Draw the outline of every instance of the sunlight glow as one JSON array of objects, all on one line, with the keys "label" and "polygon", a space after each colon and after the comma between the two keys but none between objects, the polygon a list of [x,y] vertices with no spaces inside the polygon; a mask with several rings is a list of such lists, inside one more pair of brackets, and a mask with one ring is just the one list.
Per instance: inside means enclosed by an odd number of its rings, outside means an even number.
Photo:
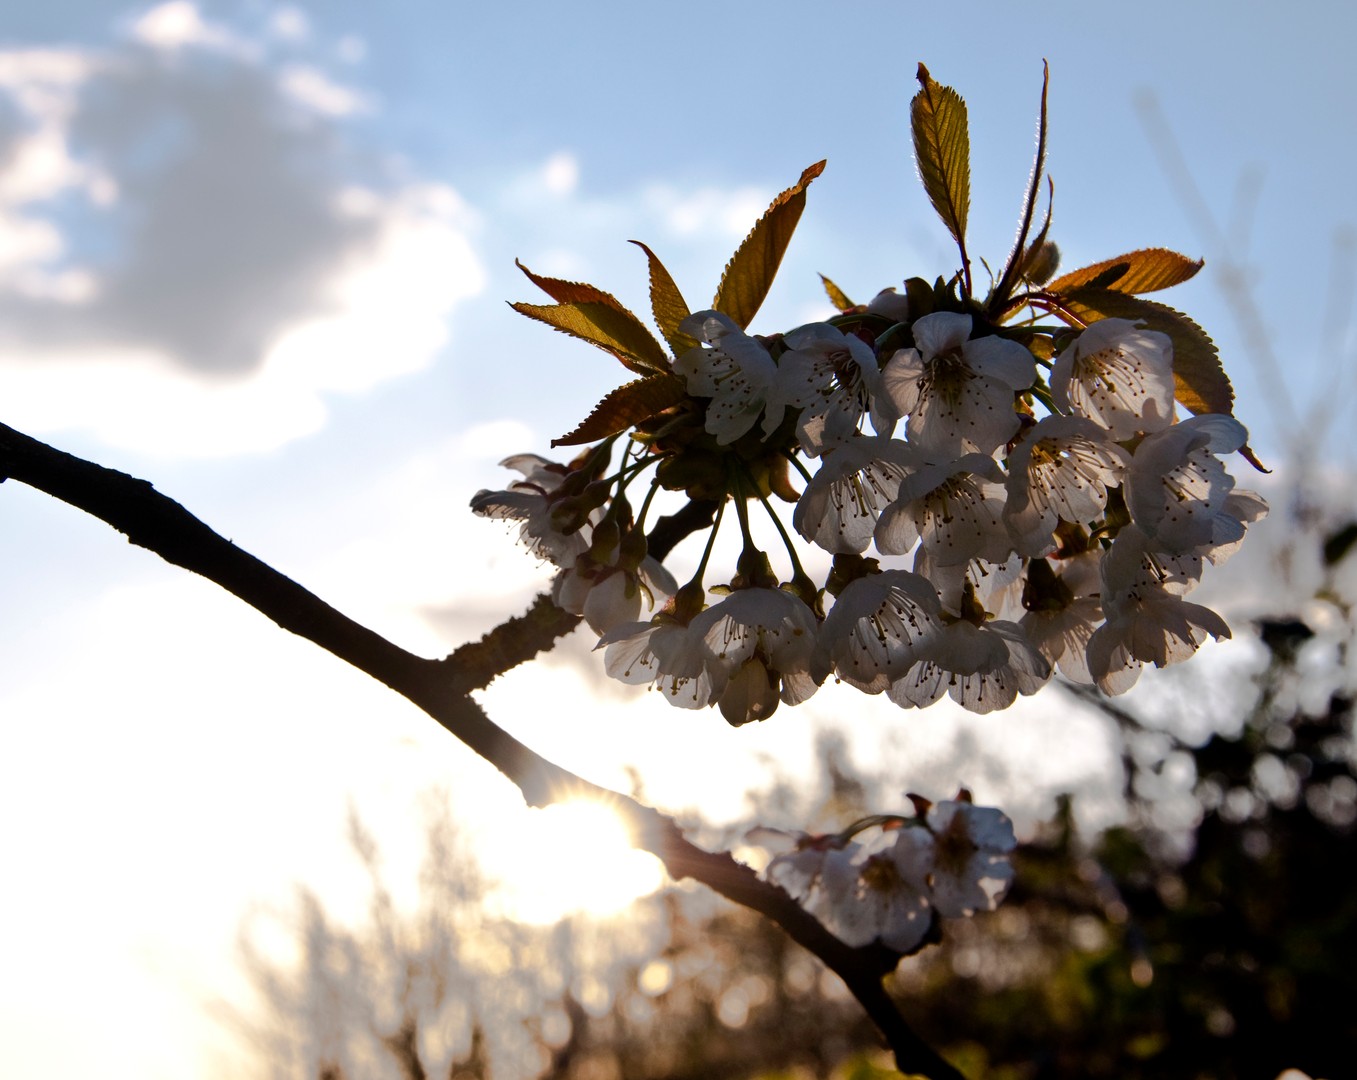
[{"label": "sunlight glow", "polygon": [[497,853],[485,856],[486,868],[500,886],[498,898],[503,914],[522,922],[548,924],[575,913],[601,917],[617,914],[633,901],[658,889],[665,878],[660,862],[651,855],[632,848],[625,826],[613,811],[597,801],[575,800],[528,812],[533,821],[529,830],[517,830],[517,839],[494,845]]}]

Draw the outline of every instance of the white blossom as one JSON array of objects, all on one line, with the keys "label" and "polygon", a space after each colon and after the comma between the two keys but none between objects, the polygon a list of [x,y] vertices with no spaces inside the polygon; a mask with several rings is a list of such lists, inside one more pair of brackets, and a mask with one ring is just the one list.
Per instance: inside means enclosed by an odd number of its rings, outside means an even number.
[{"label": "white blossom", "polygon": [[779,886],[804,906],[819,883],[827,859],[831,852],[846,852],[850,863],[861,845],[835,834],[808,834],[758,826],[750,831],[747,838],[766,847],[786,847],[790,843],[790,848],[778,852],[769,863],[764,872],[765,879]]},{"label": "white blossom", "polygon": [[1009,532],[1001,517],[1006,498],[1002,472],[995,461],[983,454],[972,453],[950,462],[924,465],[900,482],[895,500],[882,513],[874,533],[876,545],[885,554],[906,554],[919,540],[939,566],[960,564],[976,558],[998,563],[1005,563],[1013,549]]},{"label": "white blossom", "polygon": [[898,323],[908,322],[909,317],[909,303],[907,294],[899,292],[895,287],[889,287],[879,291],[866,306],[867,311],[893,320]]},{"label": "white blossom", "polygon": [[690,630],[702,640],[705,663],[723,716],[734,726],[769,717],[780,702],[795,705],[811,696],[819,687],[809,671],[816,640],[816,618],[804,602],[784,590],[767,588],[749,588],[735,591],[694,618]]},{"label": "white blossom", "polygon": [[990,617],[1017,618],[1022,613],[1021,596],[1026,561],[1015,553],[1003,562],[990,562],[979,558],[963,563],[940,565],[931,557],[928,549],[922,546],[916,549],[912,568],[914,573],[926,578],[936,589],[944,611],[955,617],[977,602]]},{"label": "white blossom", "polygon": [[971,339],[972,316],[939,311],[919,318],[912,327],[916,347],[895,352],[883,371],[883,384],[900,415],[907,416],[906,435],[915,445],[943,454],[958,455],[970,452],[991,453],[1018,431],[1019,421],[1014,408],[1014,393],[1030,388],[1035,380],[1035,359],[1023,345],[995,335]]},{"label": "white blossom", "polygon": [[891,700],[903,708],[926,707],[945,694],[971,712],[985,713],[1009,707],[1019,694],[1028,695],[1036,692],[1050,678],[1050,665],[1015,623],[1004,620],[990,620],[977,625],[964,618],[951,622],[921,650],[924,657],[886,691]]},{"label": "white blossom", "polygon": [[1235,544],[1245,535],[1244,520],[1230,511],[1243,507],[1227,500],[1236,483],[1217,455],[1234,452],[1244,445],[1248,433],[1242,424],[1227,415],[1206,414],[1193,417],[1146,438],[1137,447],[1126,477],[1126,502],[1132,518],[1158,550],[1175,553]]},{"label": "white blossom", "polygon": [[1189,659],[1209,635],[1218,640],[1232,636],[1226,623],[1216,612],[1181,598],[1195,582],[1188,576],[1170,576],[1150,549],[1150,539],[1134,525],[1123,529],[1101,562],[1102,604],[1107,621],[1090,637],[1087,652],[1089,670],[1100,689],[1109,694],[1122,693],[1135,683],[1144,662],[1162,667]]},{"label": "white blossom", "polygon": [[1110,440],[1107,430],[1082,417],[1047,416],[1022,436],[1008,457],[1007,500],[1003,513],[1019,553],[1031,557],[1048,554],[1055,548],[1054,531],[1061,520],[1085,525],[1102,515],[1107,503],[1107,488],[1118,484],[1129,459],[1127,453]]},{"label": "white blossom", "polygon": [[855,436],[864,415],[870,415],[874,431],[889,436],[899,418],[892,401],[883,393],[881,375],[873,350],[862,339],[826,323],[814,323],[793,330],[783,337],[788,350],[779,357],[775,385],[769,397],[802,410],[797,422],[797,436],[805,452],[814,456]]},{"label": "white blossom", "polygon": [[1054,403],[1059,412],[1085,415],[1110,431],[1113,439],[1120,442],[1139,433],[1160,431],[1173,423],[1174,386],[1172,341],[1166,334],[1144,329],[1130,320],[1109,318],[1091,323],[1057,358],[1049,378]]},{"label": "white blossom", "polygon": [[707,407],[705,429],[723,446],[746,434],[763,415],[763,435],[770,435],[782,421],[785,406],[768,398],[777,374],[777,365],[763,345],[740,329],[729,317],[713,310],[688,315],[680,324],[681,331],[708,344],[690,349],[674,362],[674,371],[685,378],[690,395],[711,399]]},{"label": "white blossom", "polygon": [[677,589],[677,583],[667,569],[651,556],[646,556],[636,570],[615,566],[599,566],[587,552],[577,557],[572,567],[559,573],[553,585],[553,601],[565,611],[582,616],[593,631],[601,635],[618,626],[638,620],[643,600],[650,610],[665,602]]},{"label": "white blossom", "polygon": [[948,917],[968,916],[978,911],[993,911],[1009,889],[1014,873],[1007,854],[1017,845],[1011,821],[997,808],[976,806],[964,801],[942,801],[929,808],[926,819],[931,833],[931,865],[927,880],[930,901],[939,914]]},{"label": "white blossom", "polygon": [[942,630],[937,592],[928,580],[911,572],[900,570],[871,575],[851,582],[839,595],[820,629],[819,644],[815,656],[814,675],[823,680],[832,670],[840,679],[865,692],[875,694],[883,692],[917,662],[921,647]]},{"label": "white blossom", "polygon": [[793,513],[793,527],[805,538],[830,553],[862,553],[871,541],[882,509],[895,499],[901,481],[910,469],[922,463],[917,453],[902,441],[881,437],[857,437],[834,448],[823,456],[819,469],[802,494]]},{"label": "white blossom", "polygon": [[933,922],[925,884],[932,838],[923,827],[912,826],[893,831],[890,846],[875,851],[859,844],[826,853],[816,884],[804,905],[836,936],[851,946],[865,946],[875,941],[905,954],[914,951],[924,940]]},{"label": "white blossom", "polygon": [[1095,681],[1088,668],[1086,652],[1089,639],[1104,619],[1100,597],[1099,552],[1091,551],[1056,562],[1054,569],[1045,559],[1034,559],[1028,569],[1029,583],[1024,592],[1025,614],[1017,621],[1031,644],[1038,649],[1051,665],[1073,682],[1089,685]]},{"label": "white blossom", "polygon": [[711,672],[706,665],[701,636],[690,627],[662,618],[651,622],[636,622],[617,626],[602,635],[596,647],[605,649],[605,671],[611,677],[628,684],[652,684],[663,693],[671,705],[693,709],[706,707],[724,684],[713,687]]},{"label": "white blossom", "polygon": [[590,547],[589,528],[580,528],[565,533],[554,519],[552,511],[558,503],[557,491],[570,472],[569,468],[534,454],[521,454],[504,459],[500,465],[524,473],[524,480],[513,482],[507,490],[493,491],[482,489],[471,501],[471,510],[481,517],[522,521],[518,537],[535,556],[566,568]]}]

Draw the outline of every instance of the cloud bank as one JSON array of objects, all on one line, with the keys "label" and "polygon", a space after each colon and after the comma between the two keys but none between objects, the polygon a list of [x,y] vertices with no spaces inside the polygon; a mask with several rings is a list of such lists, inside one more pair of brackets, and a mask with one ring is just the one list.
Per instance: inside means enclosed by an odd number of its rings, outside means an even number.
[{"label": "cloud bank", "polygon": [[87,429],[111,444],[207,456],[271,448],[323,425],[327,393],[362,393],[382,380],[427,367],[445,342],[452,309],[482,288],[484,274],[472,240],[476,219],[454,189],[442,184],[385,181],[380,160],[350,137],[348,123],[375,108],[367,96],[331,76],[307,51],[310,29],[300,12],[285,12],[255,37],[206,21],[192,4],[179,0],[151,9],[132,22],[125,38],[98,51],[52,48],[0,51],[0,369],[7,415],[38,430]]}]

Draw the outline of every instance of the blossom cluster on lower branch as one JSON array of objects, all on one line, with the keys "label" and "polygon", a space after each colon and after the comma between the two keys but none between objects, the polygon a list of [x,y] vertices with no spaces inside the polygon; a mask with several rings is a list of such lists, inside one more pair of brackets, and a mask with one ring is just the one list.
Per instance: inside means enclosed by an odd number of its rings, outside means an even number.
[{"label": "blossom cluster on lower branch", "polygon": [[765,846],[787,848],[772,859],[764,872],[767,879],[779,885],[844,942],[857,947],[877,943],[905,955],[916,951],[938,932],[936,918],[957,918],[995,909],[1009,888],[1014,872],[1007,856],[1017,844],[1010,820],[997,808],[974,806],[963,791],[963,798],[931,804],[915,795],[918,814],[910,818],[876,815],[835,834],[792,834],[761,827],[752,831],[750,840]]}]

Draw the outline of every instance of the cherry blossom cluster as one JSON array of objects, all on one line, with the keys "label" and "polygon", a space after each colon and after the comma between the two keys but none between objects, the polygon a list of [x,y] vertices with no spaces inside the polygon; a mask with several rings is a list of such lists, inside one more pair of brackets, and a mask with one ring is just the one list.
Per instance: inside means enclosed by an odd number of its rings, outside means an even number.
[{"label": "cherry blossom cluster", "polygon": [[[1037,211],[1045,162],[1047,79],[1043,81],[1036,156],[1012,249],[983,296],[977,293],[966,236],[970,189],[966,102],[920,67],[910,115],[917,169],[927,197],[958,247],[951,278],[912,278],[860,305],[824,278],[836,316],[777,334],[749,333],[823,161],[776,197],[727,264],[709,309],[693,311],[648,246],[651,311],[664,343],[610,292],[522,270],[555,304],[514,303],[516,311],[609,352],[632,374],[557,444],[589,447],[568,463],[523,454],[504,462],[523,478],[471,501],[476,514],[517,521],[524,545],[557,568],[552,599],[592,628],[609,677],[654,689],[680,709],[715,707],[736,727],[805,701],[830,679],[914,710],[948,697],[974,713],[1004,709],[1057,676],[1116,695],[1130,689],[1147,663],[1162,667],[1189,659],[1206,640],[1231,635],[1221,615],[1188,599],[1208,565],[1226,560],[1268,508],[1256,493],[1238,489],[1224,462],[1237,451],[1255,465],[1245,429],[1231,414],[1233,392],[1210,339],[1188,316],[1139,296],[1190,280],[1203,263],[1163,248],[1144,248],[1056,276],[1060,255]],[[913,952],[937,936],[939,919],[994,909],[1011,881],[1012,826],[998,810],[973,806],[967,794],[935,806],[915,797],[914,816],[876,815],[833,835],[786,834],[766,873],[846,943]],[[695,570],[682,585],[662,563],[680,538],[707,533]],[[738,529],[739,555],[730,567],[713,558],[721,531]],[[688,500],[675,515],[648,522],[663,493]],[[765,551],[750,521],[766,515],[779,542]],[[774,500],[792,506],[786,522]]]},{"label": "cherry blossom cluster", "polygon": [[1008,855],[1017,844],[1010,820],[997,808],[974,806],[964,790],[958,799],[934,804],[914,795],[917,813],[910,817],[873,815],[836,834],[792,834],[761,827],[753,830],[749,839],[764,846],[787,848],[775,856],[764,871],[767,879],[779,885],[846,944],[860,946],[877,942],[904,955],[917,951],[937,930],[935,917],[956,918],[994,910],[1005,896],[1014,875]]},{"label": "cherry blossom cluster", "polygon": [[[1059,674],[1116,695],[1135,683],[1144,664],[1163,666],[1188,659],[1205,639],[1230,636],[1220,615],[1186,599],[1208,564],[1225,560],[1267,507],[1255,493],[1237,489],[1222,459],[1246,446],[1246,429],[1230,415],[1176,413],[1173,339],[1132,320],[1107,317],[1050,338],[1060,346],[1046,359],[973,312],[934,309],[912,318],[905,296],[888,289],[869,305],[772,337],[751,336],[718,310],[689,314],[679,328],[697,342],[671,361],[687,395],[633,430],[620,467],[609,472],[615,436],[567,465],[524,454],[504,463],[524,475],[505,491],[479,493],[471,505],[478,514],[521,520],[520,536],[533,553],[559,567],[553,596],[597,632],[607,674],[626,683],[652,685],[679,708],[718,707],[731,724],[743,724],[806,700],[830,677],[906,708],[923,708],[946,696],[975,712],[1003,709]],[[683,587],[646,551],[644,518],[657,488],[712,501],[718,508],[698,573]],[[711,543],[729,504],[735,508],[744,546],[734,573],[709,582]],[[748,515],[761,507],[778,526],[792,573],[781,580],[752,538]],[[639,518],[623,492],[652,466],[656,468]],[[813,581],[792,532],[823,553],[824,577]],[[768,496],[794,501],[789,532]],[[788,462],[801,477],[799,489],[787,479]]]}]

